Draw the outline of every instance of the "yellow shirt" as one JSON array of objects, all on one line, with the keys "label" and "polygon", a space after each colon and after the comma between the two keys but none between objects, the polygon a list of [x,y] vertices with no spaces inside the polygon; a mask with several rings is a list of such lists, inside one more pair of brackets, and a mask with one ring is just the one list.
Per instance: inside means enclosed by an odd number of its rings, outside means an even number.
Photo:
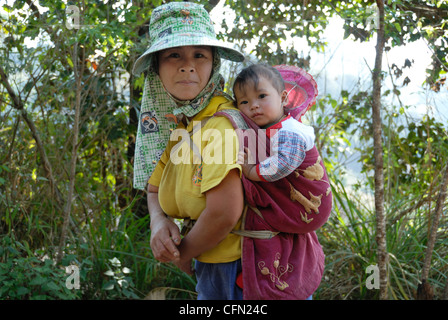
[{"label": "yellow shirt", "polygon": [[[241,171],[241,166],[237,164],[239,143],[237,136],[229,120],[222,116],[212,117],[214,113],[223,109],[234,108],[232,102],[223,97],[213,97],[206,108],[196,115],[186,127],[181,123],[172,133],[168,144],[149,181],[153,185],[159,187],[159,200],[161,207],[166,214],[174,218],[188,218],[197,220],[206,206],[205,192],[220,184],[230,170],[237,168]],[[221,263],[235,261],[241,257],[241,236],[230,234],[214,248],[200,255],[197,260],[208,263]],[[239,230],[240,220],[235,228]]]}]

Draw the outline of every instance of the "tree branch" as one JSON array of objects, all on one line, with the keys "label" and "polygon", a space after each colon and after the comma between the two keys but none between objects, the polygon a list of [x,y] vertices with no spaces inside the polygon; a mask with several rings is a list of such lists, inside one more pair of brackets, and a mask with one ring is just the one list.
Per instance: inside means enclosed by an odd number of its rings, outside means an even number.
[{"label": "tree branch", "polygon": [[75,189],[76,171],[77,155],[79,146],[78,142],[79,138],[79,128],[81,109],[82,77],[84,73],[85,67],[84,51],[81,52],[81,66],[78,65],[78,41],[74,45],[73,62],[74,60],[74,71],[76,87],[75,110],[75,119],[73,127],[72,144],[72,152],[70,164],[69,186],[68,190],[67,199],[64,207],[63,216],[63,222],[57,256],[57,262],[60,263],[62,259],[64,246],[65,247],[69,224],[71,217],[71,209],[74,198],[73,194]]},{"label": "tree branch", "polygon": [[7,91],[12,101],[12,107],[20,112],[21,115],[27,124],[31,132],[42,160],[43,168],[46,173],[46,178],[50,181],[50,186],[51,194],[56,197],[57,203],[61,208],[63,203],[63,198],[56,184],[52,171],[52,167],[45,150],[44,145],[40,137],[38,130],[26,111],[22,99],[15,92],[12,88],[5,73],[3,68],[0,65],[0,81]]},{"label": "tree branch", "polygon": [[414,3],[416,2],[408,3],[403,1],[403,2],[397,4],[397,6],[402,12],[408,11],[414,13],[419,17],[423,17],[435,24],[439,24],[444,18],[445,20],[448,15],[448,10],[443,8],[439,8],[432,6],[425,5],[424,3]]},{"label": "tree branch", "polygon": [[447,193],[448,181],[448,162],[446,165],[445,171],[437,201],[432,221],[431,229],[426,249],[424,264],[422,269],[421,284],[419,284],[417,292],[417,299],[432,299],[432,295],[433,291],[431,286],[426,282],[428,278],[431,262],[432,256],[437,235],[437,231],[439,223],[440,218],[446,197]]},{"label": "tree branch", "polygon": [[381,105],[381,84],[382,78],[381,74],[382,68],[382,59],[384,47],[384,4],[383,0],[376,0],[379,11],[379,28],[377,32],[377,39],[375,65],[373,75],[373,85],[372,108],[373,119],[374,145],[375,172],[374,176],[375,182],[375,206],[377,227],[376,228],[376,233],[378,265],[380,273],[380,299],[383,300],[387,299],[387,288],[388,276],[387,272],[388,258],[386,239],[386,216],[384,212],[384,182],[383,169],[382,136]]}]

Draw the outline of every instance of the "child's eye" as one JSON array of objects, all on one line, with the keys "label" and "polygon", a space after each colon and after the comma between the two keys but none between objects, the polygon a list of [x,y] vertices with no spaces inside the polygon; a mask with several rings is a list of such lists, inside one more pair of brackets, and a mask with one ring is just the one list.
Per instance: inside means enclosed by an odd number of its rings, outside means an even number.
[{"label": "child's eye", "polygon": [[249,102],[245,101],[241,101],[240,100],[239,105],[247,104]]},{"label": "child's eye", "polygon": [[266,97],[268,95],[266,94],[261,94],[258,96],[262,99]]}]

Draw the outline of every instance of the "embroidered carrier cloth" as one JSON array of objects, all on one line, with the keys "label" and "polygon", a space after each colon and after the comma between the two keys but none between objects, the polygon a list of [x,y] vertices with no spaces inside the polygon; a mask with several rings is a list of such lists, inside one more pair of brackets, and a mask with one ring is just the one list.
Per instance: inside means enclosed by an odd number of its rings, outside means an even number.
[{"label": "embroidered carrier cloth", "polygon": [[[275,182],[254,182],[242,176],[246,202],[248,206],[243,223],[244,232],[249,233],[263,231],[265,235],[271,233],[274,237],[267,239],[259,239],[252,236],[244,236],[242,242],[243,296],[245,300],[278,299],[306,299],[318,288],[323,274],[325,257],[315,232],[328,220],[332,206],[332,193],[324,165],[315,146],[307,152],[304,162],[289,176]],[[288,92],[289,101],[285,108],[285,112],[300,121],[303,114],[314,105],[318,92],[314,78],[299,67],[281,65],[276,67],[282,75]],[[240,137],[240,148],[248,145],[253,154],[269,156],[269,140],[264,131],[243,114],[238,112],[222,112],[217,114],[229,118]],[[264,142],[258,145],[265,146],[266,150],[254,152],[254,146],[249,146],[244,138],[252,135],[256,135],[255,140]],[[258,162],[265,160],[259,157]]]},{"label": "embroidered carrier cloth", "polygon": [[[242,244],[243,296],[245,300],[271,300],[278,299],[285,300],[289,299],[300,300],[308,298],[317,288],[320,284],[324,268],[324,254],[315,232],[328,220],[332,206],[332,193],[324,165],[315,146],[307,152],[305,160],[292,174],[275,182],[254,182],[242,176],[246,202],[248,206],[243,223],[244,231],[271,231],[278,234],[269,239],[259,239],[251,237],[243,237]],[[219,112],[214,116],[225,116],[229,118],[241,139],[247,129],[258,134],[265,134],[248,118],[238,112]],[[266,145],[268,156],[269,146],[269,140]],[[246,142],[240,139],[240,147]]]},{"label": "embroidered carrier cloth", "polygon": [[[247,212],[244,226],[244,230],[269,230],[281,233],[270,239],[259,239],[244,237],[242,247],[244,299],[305,299],[311,295],[320,284],[324,268],[324,254],[315,232],[319,228],[327,221],[332,207],[332,196],[326,173],[321,159],[315,147],[308,152],[304,162],[297,170],[288,176],[274,183],[251,181],[243,177],[243,182],[246,200],[249,205]],[[262,214],[261,218],[256,210]]]}]

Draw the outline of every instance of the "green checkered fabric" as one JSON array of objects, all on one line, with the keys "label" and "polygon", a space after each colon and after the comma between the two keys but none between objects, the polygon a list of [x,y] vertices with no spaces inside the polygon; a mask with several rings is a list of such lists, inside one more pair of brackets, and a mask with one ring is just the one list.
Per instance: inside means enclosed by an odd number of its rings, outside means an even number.
[{"label": "green checkered fabric", "polygon": [[215,47],[219,51],[222,58],[233,61],[240,62],[244,60],[244,56],[238,51],[234,49],[227,43],[217,40],[214,30],[212,22],[208,13],[201,5],[188,2],[173,2],[157,7],[153,12],[151,17],[149,29],[150,41],[150,47],[143,55],[138,58],[134,66],[133,73],[137,75],[144,71],[149,67],[150,57],[152,53],[173,47],[186,46],[203,45]]},{"label": "green checkered fabric", "polygon": [[[230,100],[232,99],[223,92],[224,80],[220,74],[221,58],[237,61],[241,61],[245,59],[241,53],[222,42],[217,40],[214,32],[213,25],[207,12],[202,5],[186,2],[172,2],[155,8],[152,14],[150,24],[150,47],[135,63],[133,72],[137,74],[146,71],[136,142],[134,161],[134,188],[142,190],[146,187],[148,180],[167,145],[171,131],[176,127],[175,123],[168,120],[167,115],[193,117],[208,105],[211,98],[218,95],[225,96]],[[159,77],[152,67],[153,53],[169,48],[183,46],[196,46],[203,45],[215,47],[212,76],[209,82],[200,94],[193,101],[178,101],[166,92]]]},{"label": "green checkered fabric", "polygon": [[143,190],[146,186],[147,182],[162,154],[165,149],[170,136],[171,130],[177,126],[174,122],[169,120],[165,115],[184,115],[191,117],[203,110],[209,103],[212,97],[217,96],[224,96],[230,100],[233,98],[223,92],[224,80],[220,73],[221,61],[219,53],[215,51],[214,58],[212,76],[209,82],[199,95],[193,101],[178,101],[166,92],[158,75],[153,71],[148,72],[145,80],[136,141],[134,160],[134,188]]}]

